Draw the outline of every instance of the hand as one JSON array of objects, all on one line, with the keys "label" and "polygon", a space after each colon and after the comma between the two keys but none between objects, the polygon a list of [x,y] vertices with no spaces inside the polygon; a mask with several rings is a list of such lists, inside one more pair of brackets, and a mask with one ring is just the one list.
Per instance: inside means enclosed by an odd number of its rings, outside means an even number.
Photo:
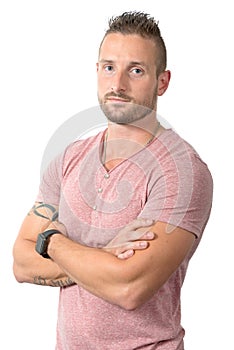
[{"label": "hand", "polygon": [[[103,249],[108,252],[116,256],[120,259],[126,259],[134,255],[135,250],[140,250],[148,248],[149,243],[148,241],[155,238],[155,234],[152,232],[146,229],[154,224],[154,220],[148,219],[144,219],[140,218],[142,219],[137,219],[132,222],[126,226],[121,230],[119,232],[115,238],[106,245]],[[141,229],[146,228],[143,230]]]}]

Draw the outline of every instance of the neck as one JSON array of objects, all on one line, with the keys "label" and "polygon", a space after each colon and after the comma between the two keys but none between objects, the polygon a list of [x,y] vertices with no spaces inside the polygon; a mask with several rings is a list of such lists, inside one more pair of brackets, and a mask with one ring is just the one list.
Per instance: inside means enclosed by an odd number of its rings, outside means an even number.
[{"label": "neck", "polygon": [[119,124],[111,123],[109,121],[104,144],[103,157],[103,164],[109,169],[110,169],[117,165],[125,159],[130,158],[131,156],[139,151],[152,141],[152,140],[160,134],[162,129],[154,114],[154,118],[148,118],[147,123],[140,121],[130,125]]},{"label": "neck", "polygon": [[121,139],[123,140],[127,140],[139,143],[139,144],[144,145],[153,134],[154,136],[158,123],[158,122],[154,114],[149,116],[141,120],[135,122],[131,124],[118,124],[110,122],[108,124],[108,141],[113,140]]}]

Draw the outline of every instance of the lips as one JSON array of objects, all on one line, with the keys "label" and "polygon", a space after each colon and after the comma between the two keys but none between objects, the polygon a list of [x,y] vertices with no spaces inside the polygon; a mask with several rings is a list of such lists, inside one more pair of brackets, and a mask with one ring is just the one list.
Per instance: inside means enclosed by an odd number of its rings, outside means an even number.
[{"label": "lips", "polygon": [[114,94],[108,93],[110,94],[106,94],[105,98],[105,102],[109,102],[107,101],[114,103],[126,103],[131,102],[131,98],[129,96],[122,94]]},{"label": "lips", "polygon": [[114,97],[110,97],[105,100],[108,101],[116,103],[126,103],[131,101],[121,98]]}]

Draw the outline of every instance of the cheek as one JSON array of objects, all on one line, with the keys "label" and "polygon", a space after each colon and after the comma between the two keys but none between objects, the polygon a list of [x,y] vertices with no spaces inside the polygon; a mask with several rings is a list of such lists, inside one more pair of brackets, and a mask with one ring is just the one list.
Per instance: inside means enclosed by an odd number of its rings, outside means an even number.
[{"label": "cheek", "polygon": [[151,96],[156,94],[157,96],[158,84],[157,86],[157,82],[156,78],[155,80],[151,79],[153,80],[147,81],[145,82],[140,85],[135,87],[136,94],[140,97],[140,96],[143,97],[143,96],[148,99],[151,99]]},{"label": "cheek", "polygon": [[152,80],[151,83],[150,89],[147,91],[151,92],[151,96],[156,97],[158,94],[158,82],[156,78]]},{"label": "cheek", "polygon": [[108,81],[108,79],[103,78],[99,73],[97,76],[97,83],[99,92],[106,92],[107,89],[110,84]]},{"label": "cheek", "polygon": [[97,79],[97,86],[98,94],[102,96],[105,90],[105,84],[103,83],[103,79],[99,79],[101,78],[99,76]]},{"label": "cheek", "polygon": [[103,104],[104,103],[105,95],[111,91],[110,86],[105,79],[98,78],[97,81],[97,94],[99,102],[99,103]]}]

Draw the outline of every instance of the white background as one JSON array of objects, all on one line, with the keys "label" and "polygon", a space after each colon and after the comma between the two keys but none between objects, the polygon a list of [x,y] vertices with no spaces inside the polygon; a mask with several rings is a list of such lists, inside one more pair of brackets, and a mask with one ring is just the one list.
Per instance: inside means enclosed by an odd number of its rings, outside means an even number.
[{"label": "white background", "polygon": [[231,123],[233,116],[233,21],[231,1],[180,0],[144,1],[89,1],[53,0],[27,1],[7,0],[0,3],[0,59],[1,179],[0,306],[0,340],[4,350],[20,349],[29,350],[54,350],[58,295],[58,289],[16,283],[12,273],[12,247],[21,223],[34,201],[39,184],[41,157],[48,141],[56,129],[66,120],[78,112],[97,105],[96,90],[96,63],[99,44],[106,28],[108,18],[128,10],[142,10],[148,12],[158,20],[168,51],[168,67],[172,72],[172,80],[168,91],[159,101],[158,112],[188,141],[193,145],[208,164],[214,179],[214,198],[212,214],[200,246],[191,262],[182,292],[182,319],[186,332],[185,342],[186,350],[217,350],[234,348],[233,335],[233,232],[233,167],[233,127]]}]

